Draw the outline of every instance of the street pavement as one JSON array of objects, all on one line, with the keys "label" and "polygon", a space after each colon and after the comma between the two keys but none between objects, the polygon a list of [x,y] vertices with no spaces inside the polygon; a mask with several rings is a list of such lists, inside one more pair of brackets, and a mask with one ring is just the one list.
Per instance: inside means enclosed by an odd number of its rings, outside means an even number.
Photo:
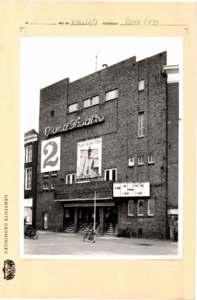
[{"label": "street pavement", "polygon": [[111,255],[109,256],[116,255],[120,256],[128,255],[135,256],[148,255],[146,256],[154,255],[158,256],[162,255],[178,255],[178,242],[171,242],[168,240],[162,240],[139,238],[125,238],[114,236],[108,236],[96,237],[96,243],[87,242],[83,242],[84,235],[80,234],[68,233],[61,233],[46,231],[39,231],[39,236],[37,240],[34,240],[27,237],[24,240],[24,255],[81,255],[85,256],[92,255]]}]

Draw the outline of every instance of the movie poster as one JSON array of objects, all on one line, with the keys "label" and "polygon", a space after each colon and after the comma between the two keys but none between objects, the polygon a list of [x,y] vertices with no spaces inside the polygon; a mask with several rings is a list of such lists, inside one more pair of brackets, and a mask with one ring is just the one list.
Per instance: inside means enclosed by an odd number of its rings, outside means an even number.
[{"label": "movie poster", "polygon": [[77,162],[77,177],[78,179],[87,178],[93,178],[101,176],[101,161],[102,155],[101,157],[102,147],[102,138],[96,138],[98,139],[94,139],[84,142],[78,143]]}]

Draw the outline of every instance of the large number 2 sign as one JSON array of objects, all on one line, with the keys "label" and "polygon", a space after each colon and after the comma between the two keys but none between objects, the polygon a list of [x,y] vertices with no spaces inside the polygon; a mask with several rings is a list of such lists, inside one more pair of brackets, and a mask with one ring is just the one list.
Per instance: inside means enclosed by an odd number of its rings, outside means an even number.
[{"label": "large number 2 sign", "polygon": [[60,170],[60,137],[56,137],[58,138],[50,139],[52,140],[43,141],[41,147],[41,173],[46,172],[55,171]]}]

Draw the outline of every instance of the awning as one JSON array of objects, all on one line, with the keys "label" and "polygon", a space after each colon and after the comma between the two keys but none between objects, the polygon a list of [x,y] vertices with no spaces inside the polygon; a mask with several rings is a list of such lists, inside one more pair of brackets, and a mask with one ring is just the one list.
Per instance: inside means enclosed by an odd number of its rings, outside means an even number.
[{"label": "awning", "polygon": [[[93,198],[86,198],[80,199],[82,198],[78,198],[74,199],[56,199],[53,201],[63,202],[68,201],[66,202],[73,201],[81,201],[79,202],[84,201],[92,201],[95,199]],[[106,197],[108,198],[96,198],[96,201],[103,200],[111,200],[114,198],[110,197]]]}]

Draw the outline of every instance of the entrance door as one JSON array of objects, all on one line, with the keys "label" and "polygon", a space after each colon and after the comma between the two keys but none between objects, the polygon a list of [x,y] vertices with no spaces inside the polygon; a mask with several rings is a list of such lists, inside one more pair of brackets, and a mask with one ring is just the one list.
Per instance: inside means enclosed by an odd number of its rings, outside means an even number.
[{"label": "entrance door", "polygon": [[83,222],[90,223],[94,222],[93,221],[93,208],[91,207],[84,207],[82,210],[82,218]]},{"label": "entrance door", "polygon": [[107,207],[105,210],[105,222],[108,223],[117,223],[118,221],[118,211],[116,206],[112,207]]},{"label": "entrance door", "polygon": [[64,208],[64,226],[68,226],[70,223],[74,223],[74,208],[72,207],[67,207],[69,208]]},{"label": "entrance door", "polygon": [[43,229],[46,230],[48,229],[48,213],[43,213]]},{"label": "entrance door", "polygon": [[118,233],[118,229],[117,225],[118,221],[118,210],[116,206],[106,207],[105,210],[104,219],[105,217],[105,226],[104,233],[106,234],[113,235],[117,235]]}]

